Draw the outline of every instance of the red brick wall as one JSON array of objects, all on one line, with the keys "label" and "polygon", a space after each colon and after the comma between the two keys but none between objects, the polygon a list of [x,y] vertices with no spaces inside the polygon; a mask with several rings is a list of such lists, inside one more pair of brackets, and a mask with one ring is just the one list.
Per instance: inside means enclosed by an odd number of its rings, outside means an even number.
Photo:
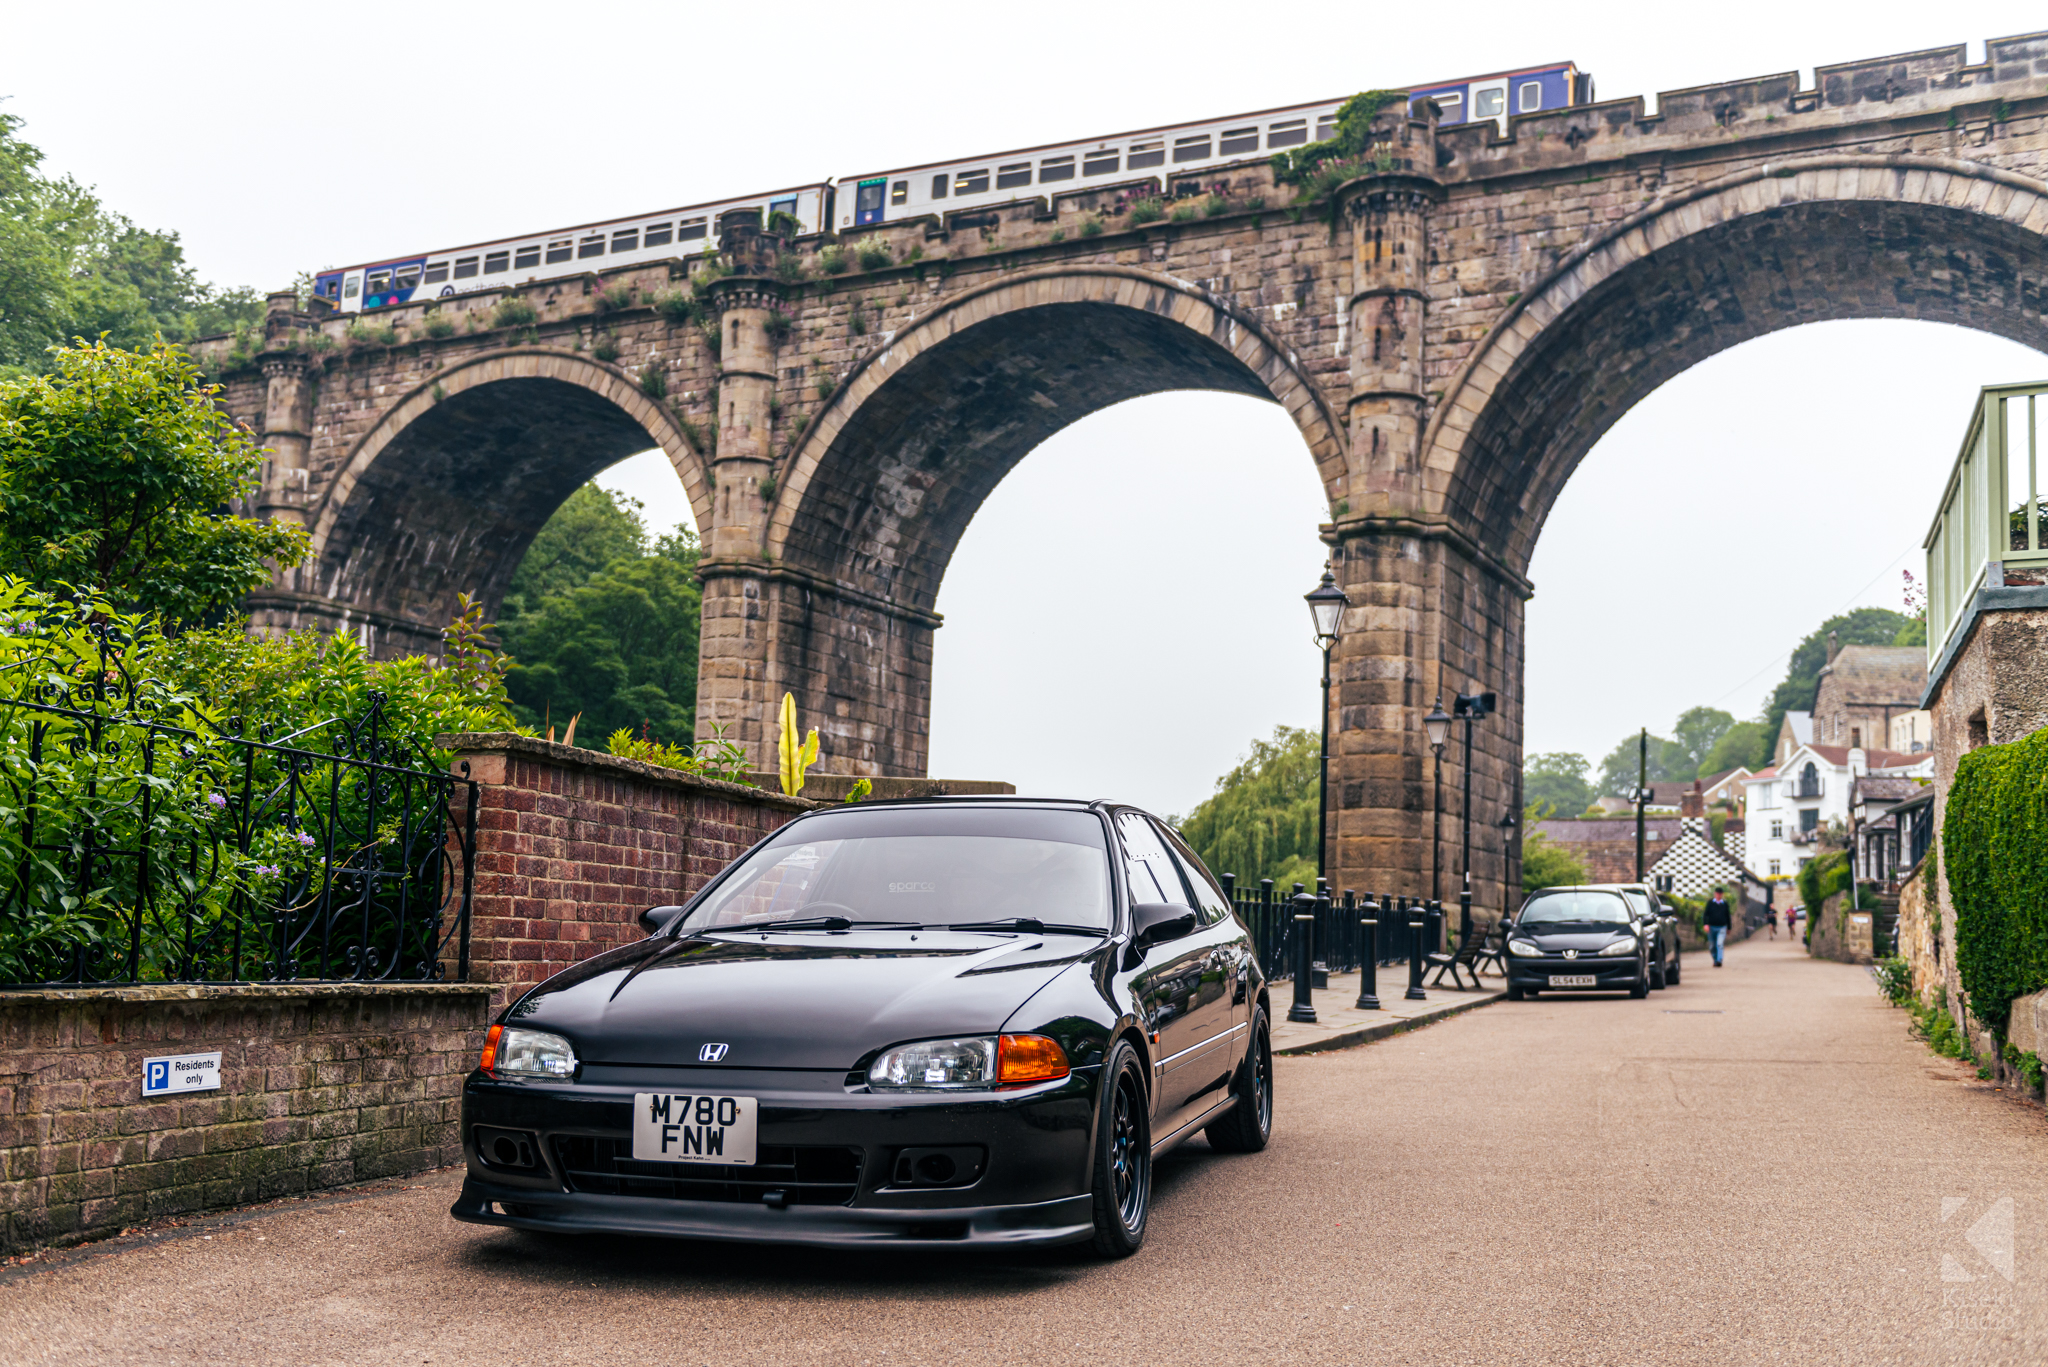
[{"label": "red brick wall", "polygon": [[[436,1168],[460,1161],[458,1129],[461,1080],[477,1059],[488,1012],[487,988],[463,984],[152,986],[0,993],[0,1254],[109,1234],[136,1222]],[[141,1080],[146,1057],[218,1051],[222,1054],[222,1088],[175,1098],[142,1098]]]},{"label": "red brick wall", "polygon": [[482,786],[471,932],[471,981],[492,984],[496,1008],[555,972],[641,935],[635,918],[650,906],[681,902],[755,842],[798,813],[825,804],[712,780],[584,749],[504,733],[441,736]]}]

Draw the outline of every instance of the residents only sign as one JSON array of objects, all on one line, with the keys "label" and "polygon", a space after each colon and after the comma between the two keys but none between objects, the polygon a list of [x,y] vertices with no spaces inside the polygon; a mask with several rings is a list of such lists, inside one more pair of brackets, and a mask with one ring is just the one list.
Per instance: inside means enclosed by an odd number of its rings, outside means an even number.
[{"label": "residents only sign", "polygon": [[221,1052],[215,1052],[145,1059],[142,1093],[144,1098],[204,1090],[212,1090],[221,1088]]}]

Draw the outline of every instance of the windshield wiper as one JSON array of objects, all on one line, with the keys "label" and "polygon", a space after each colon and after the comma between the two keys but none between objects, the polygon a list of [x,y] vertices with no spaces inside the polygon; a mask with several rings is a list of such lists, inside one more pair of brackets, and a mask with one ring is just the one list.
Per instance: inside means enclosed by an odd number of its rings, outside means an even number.
[{"label": "windshield wiper", "polygon": [[825,915],[816,917],[726,926],[706,927],[707,931],[734,933],[762,933],[795,930],[843,930],[859,927],[892,927],[921,928],[917,923],[904,920],[859,920],[833,915]]},{"label": "windshield wiper", "polygon": [[1103,928],[1046,922],[1029,916],[995,920],[960,923],[927,923],[920,928],[974,931],[1016,931],[1035,934],[1046,933],[1058,933],[1102,936],[1108,933]]}]

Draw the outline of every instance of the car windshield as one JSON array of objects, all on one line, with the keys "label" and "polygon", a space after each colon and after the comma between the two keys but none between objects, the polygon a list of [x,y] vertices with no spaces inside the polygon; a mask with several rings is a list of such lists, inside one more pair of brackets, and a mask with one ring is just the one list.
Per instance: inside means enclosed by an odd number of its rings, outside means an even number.
[{"label": "car windshield", "polygon": [[1532,927],[1556,924],[1574,924],[1627,926],[1631,920],[1628,904],[1620,893],[1579,889],[1537,894],[1525,903],[1517,922],[1518,926]]},{"label": "car windshield", "polygon": [[1027,920],[1107,932],[1110,925],[1109,868],[1101,821],[1093,812],[1040,808],[911,809],[832,812],[796,822],[748,858],[682,924],[687,930],[759,926],[824,917],[923,926]]},{"label": "car windshield", "polygon": [[1624,889],[1623,893],[1638,916],[1647,917],[1653,914],[1649,899],[1648,894],[1642,891],[1633,889]]}]

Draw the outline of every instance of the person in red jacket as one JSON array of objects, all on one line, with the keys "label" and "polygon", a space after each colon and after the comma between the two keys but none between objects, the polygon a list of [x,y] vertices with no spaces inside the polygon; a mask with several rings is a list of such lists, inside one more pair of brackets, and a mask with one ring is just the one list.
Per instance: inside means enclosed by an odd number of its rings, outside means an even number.
[{"label": "person in red jacket", "polygon": [[1718,968],[1722,966],[1726,938],[1732,922],[1731,909],[1724,895],[1724,886],[1716,885],[1712,899],[1706,905],[1703,917],[1714,965]]}]

